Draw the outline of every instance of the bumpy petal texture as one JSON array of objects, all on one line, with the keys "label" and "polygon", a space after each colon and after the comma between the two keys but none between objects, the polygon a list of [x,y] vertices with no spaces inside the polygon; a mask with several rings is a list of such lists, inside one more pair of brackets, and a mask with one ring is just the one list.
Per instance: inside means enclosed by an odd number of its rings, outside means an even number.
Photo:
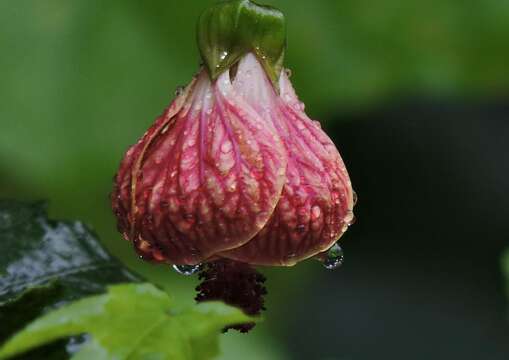
[{"label": "bumpy petal texture", "polygon": [[222,256],[238,261],[261,265],[292,265],[299,261],[327,250],[339,239],[353,219],[354,194],[347,171],[338,151],[332,141],[321,128],[319,123],[310,119],[304,112],[304,105],[298,100],[287,74],[284,70],[280,78],[280,94],[276,94],[256,57],[248,54],[240,63],[233,85],[237,93],[263,118],[270,121],[282,140],[288,159],[286,171],[286,179],[281,197],[273,214],[266,225],[253,239],[243,246],[223,253]]},{"label": "bumpy petal texture", "polygon": [[112,205],[118,219],[118,225],[125,238],[133,242],[137,251],[143,258],[159,262],[193,265],[213,259],[225,251],[241,247],[255,237],[270,219],[279,201],[286,178],[286,171],[288,158],[285,146],[271,119],[263,116],[235,90],[227,71],[213,84],[203,69],[191,83],[137,143],[128,150],[115,179],[116,186],[112,194]]}]

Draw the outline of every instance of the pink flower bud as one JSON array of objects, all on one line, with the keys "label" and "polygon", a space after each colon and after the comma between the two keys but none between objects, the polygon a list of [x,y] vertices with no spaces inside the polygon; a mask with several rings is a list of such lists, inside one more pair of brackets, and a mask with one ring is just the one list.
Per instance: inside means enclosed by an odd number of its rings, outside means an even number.
[{"label": "pink flower bud", "polygon": [[281,72],[278,93],[257,58],[250,53],[242,58],[235,71],[224,72],[212,82],[205,69],[201,71],[137,143],[128,150],[116,176],[112,202],[120,230],[126,239],[133,242],[138,253],[145,259],[181,265],[193,265],[225,258],[256,265],[290,265],[328,250],[346,230],[353,219],[354,195],[346,169],[336,148],[317,122],[310,120],[304,112],[304,106],[297,98],[285,70]]}]

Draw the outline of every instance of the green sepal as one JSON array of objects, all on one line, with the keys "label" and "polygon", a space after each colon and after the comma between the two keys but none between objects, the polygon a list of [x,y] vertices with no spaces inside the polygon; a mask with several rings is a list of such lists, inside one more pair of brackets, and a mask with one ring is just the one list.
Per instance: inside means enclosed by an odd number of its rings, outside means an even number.
[{"label": "green sepal", "polygon": [[212,80],[216,80],[220,74],[228,70],[239,61],[241,57],[250,52],[255,54],[263,66],[270,80],[277,89],[279,77],[282,70],[286,45],[286,23],[283,13],[276,8],[256,4],[249,0],[234,0],[220,3],[206,10],[199,18],[197,30],[197,40],[201,56]]}]

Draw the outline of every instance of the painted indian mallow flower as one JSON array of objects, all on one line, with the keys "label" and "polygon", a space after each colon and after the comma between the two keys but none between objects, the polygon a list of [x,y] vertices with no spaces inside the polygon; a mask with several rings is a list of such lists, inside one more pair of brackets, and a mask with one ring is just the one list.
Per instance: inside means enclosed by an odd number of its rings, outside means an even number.
[{"label": "painted indian mallow flower", "polygon": [[198,300],[219,299],[241,306],[249,313],[258,313],[263,307],[263,301],[250,310],[246,299],[235,297],[231,290],[224,293],[211,279],[229,279],[232,287],[250,286],[263,296],[262,277],[256,274],[248,265],[290,266],[310,257],[319,258],[328,269],[341,265],[342,253],[336,242],[354,220],[353,209],[356,200],[347,171],[336,147],[317,122],[309,119],[291,84],[288,71],[282,67],[286,42],[286,29],[283,15],[278,10],[246,0],[222,2],[204,12],[198,23],[198,43],[204,65],[186,88],[177,91],[176,98],[139,141],[128,150],[120,166],[112,195],[112,206],[124,238],[132,242],[142,258],[156,262],[172,264],[178,271],[189,274],[204,268]]}]

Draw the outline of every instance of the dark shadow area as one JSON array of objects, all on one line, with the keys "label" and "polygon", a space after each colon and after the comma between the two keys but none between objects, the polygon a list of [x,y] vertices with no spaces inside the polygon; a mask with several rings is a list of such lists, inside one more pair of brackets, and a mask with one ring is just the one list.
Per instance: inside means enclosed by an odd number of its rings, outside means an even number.
[{"label": "dark shadow area", "polygon": [[338,145],[348,167],[360,200],[356,208],[357,222],[342,241],[346,254],[346,263],[339,272],[322,274],[308,293],[308,298],[292,304],[288,312],[300,315],[288,318],[288,342],[294,359],[473,359],[509,359],[509,319],[500,266],[500,256],[503,249],[509,246],[509,191],[509,100],[484,104],[442,103],[431,102],[409,103],[350,118],[341,117],[328,131]]}]

